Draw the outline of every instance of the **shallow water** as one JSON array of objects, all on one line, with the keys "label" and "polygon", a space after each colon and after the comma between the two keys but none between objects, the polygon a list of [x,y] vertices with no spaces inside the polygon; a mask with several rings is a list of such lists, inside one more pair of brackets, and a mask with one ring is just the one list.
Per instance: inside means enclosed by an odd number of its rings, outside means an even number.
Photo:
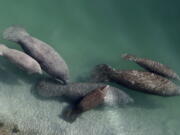
[{"label": "shallow water", "polygon": [[[158,0],[136,0],[138,1],[128,0],[125,1],[121,0],[80,0],[76,1],[70,0],[54,0],[50,2],[49,0],[31,0],[27,1],[23,0],[14,1],[10,0],[0,0],[0,33],[7,27],[13,24],[18,24],[24,27],[34,36],[52,45],[63,57],[69,66],[71,74],[71,81],[80,81],[84,80],[90,71],[96,64],[105,63],[109,64],[114,67],[124,69],[142,69],[131,62],[124,61],[120,58],[120,54],[127,52],[141,56],[151,58],[162,62],[171,67],[180,74],[179,53],[180,49],[179,45],[180,41],[179,37],[180,29],[180,2],[177,0],[170,1]],[[180,126],[180,106],[180,97],[174,97],[166,98],[140,93],[121,87],[125,91],[131,95],[135,100],[135,104],[130,106],[125,106],[118,108],[105,108],[102,110],[94,110],[84,113],[77,121],[72,124],[66,122],[59,117],[59,115],[67,104],[52,100],[45,100],[39,99],[32,94],[31,91],[39,76],[33,75],[29,75],[18,69],[18,68],[2,58],[0,58],[0,117],[8,121],[12,121],[18,124],[20,130],[33,130],[34,134],[47,135],[113,135],[178,135],[180,131],[179,124]],[[19,46],[8,41],[3,40],[1,35],[0,41],[9,47],[21,50]]]}]

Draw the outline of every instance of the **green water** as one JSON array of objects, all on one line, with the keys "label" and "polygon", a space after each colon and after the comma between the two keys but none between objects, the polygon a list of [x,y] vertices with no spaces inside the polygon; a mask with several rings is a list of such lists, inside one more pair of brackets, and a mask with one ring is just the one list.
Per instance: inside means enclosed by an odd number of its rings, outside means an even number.
[{"label": "green water", "polygon": [[[18,24],[24,27],[34,36],[52,45],[61,55],[66,61],[69,66],[71,74],[71,81],[79,81],[86,77],[91,69],[97,64],[106,63],[116,68],[127,69],[140,69],[137,65],[123,60],[120,57],[121,54],[126,52],[154,59],[166,64],[172,68],[180,74],[179,54],[180,50],[180,40],[179,36],[180,32],[180,1],[176,0],[169,1],[165,0],[75,0],[13,0],[0,0],[0,33],[7,27],[13,24]],[[43,101],[33,96],[30,92],[31,88],[37,80],[38,76],[29,76],[19,69],[2,58],[0,58],[0,114],[5,117],[17,122],[20,128],[33,129],[41,134],[56,135],[112,135],[179,135],[180,129],[180,106],[180,97],[174,97],[166,98],[139,93],[122,87],[122,89],[134,98],[136,103],[132,106],[117,108],[107,108],[102,111],[94,110],[87,112],[73,124],[69,124],[58,117],[66,103],[60,103],[56,101]],[[13,43],[3,40],[1,35],[0,41],[12,48],[21,49],[19,46]]]}]

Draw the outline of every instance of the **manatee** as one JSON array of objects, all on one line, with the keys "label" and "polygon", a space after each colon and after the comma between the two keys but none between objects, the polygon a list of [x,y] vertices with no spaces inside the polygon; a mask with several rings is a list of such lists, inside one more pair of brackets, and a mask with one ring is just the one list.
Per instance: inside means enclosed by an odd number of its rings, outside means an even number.
[{"label": "manatee", "polygon": [[28,55],[20,51],[13,49],[11,49],[2,44],[0,44],[0,56],[2,56],[8,60],[12,63],[16,65],[25,71],[29,73],[35,73],[42,74],[42,71],[40,66],[38,62]]},{"label": "manatee", "polygon": [[24,28],[16,26],[11,26],[4,31],[3,35],[4,39],[15,42],[21,45],[21,46],[25,52],[36,60],[37,60],[39,64],[40,64],[42,69],[54,78],[55,78],[62,81],[63,83],[67,83],[69,79],[69,70],[67,65],[63,59],[51,46],[40,40],[36,38],[31,36]]},{"label": "manatee", "polygon": [[180,80],[180,77],[171,69],[165,65],[160,63],[159,62],[144,58],[139,58],[133,55],[129,54],[123,54],[122,57],[123,58],[127,60],[132,61],[136,63],[147,70],[154,73],[161,75],[161,76],[173,79]]},{"label": "manatee", "polygon": [[87,111],[98,106],[99,105],[103,103],[106,96],[108,89],[109,91],[109,86],[107,85],[108,86],[101,87],[91,91],[84,96],[78,104],[77,103],[76,109],[78,109],[78,111],[83,112]]},{"label": "manatee", "polygon": [[109,89],[109,88],[108,84],[107,86],[100,87],[93,90],[88,93],[83,97],[82,98],[76,105],[65,114],[66,120],[68,119],[72,121],[71,122],[75,121],[77,117],[81,115],[82,113],[97,107],[102,104],[103,104],[104,101],[107,93]]},{"label": "manatee", "polygon": [[115,82],[119,84],[121,84],[129,88],[131,88],[135,90],[156,95],[163,96],[173,96],[180,95],[180,87],[171,81],[159,75],[155,74],[151,72],[142,71],[136,70],[118,70],[114,69],[108,65],[104,64],[101,64],[96,66],[95,71],[96,75],[95,73],[94,75],[97,81],[108,81]]},{"label": "manatee", "polygon": [[[76,103],[78,101],[88,93],[95,89],[99,88],[100,87],[105,87],[106,85],[107,84],[99,83],[70,83],[66,85],[62,85],[55,81],[47,79],[42,79],[36,84],[36,88],[35,88],[38,95],[45,98],[60,97],[62,97],[66,99],[72,103]],[[130,96],[121,90],[115,87],[110,86],[108,90],[103,103],[105,104],[103,105],[109,106],[124,105],[129,103],[133,103],[134,101]]]}]

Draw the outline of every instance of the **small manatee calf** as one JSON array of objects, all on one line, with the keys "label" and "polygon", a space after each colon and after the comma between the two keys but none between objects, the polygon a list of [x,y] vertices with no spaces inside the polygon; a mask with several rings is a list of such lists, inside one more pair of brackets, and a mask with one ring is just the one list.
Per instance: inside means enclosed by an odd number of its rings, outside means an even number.
[{"label": "small manatee calf", "polygon": [[180,80],[180,77],[171,69],[163,64],[159,63],[159,62],[144,58],[139,58],[133,55],[129,54],[123,54],[122,57],[123,58],[127,60],[132,61],[136,63],[147,70],[154,73],[161,75],[165,77],[174,79],[179,80]]},{"label": "small manatee calf", "polygon": [[175,84],[171,81],[159,75],[149,72],[134,70],[116,70],[109,66],[105,64],[100,64],[102,65],[98,65],[95,69],[96,74],[94,74],[97,81],[99,80],[101,81],[105,80],[106,81],[110,81],[118,83],[130,88],[135,89],[135,90],[147,93],[149,93],[161,96],[173,96],[180,95],[180,87]]},{"label": "small manatee calf", "polygon": [[68,120],[68,118],[71,119],[72,122],[76,120],[76,118],[82,114],[82,113],[97,107],[102,104],[103,104],[104,101],[107,93],[109,89],[109,85],[97,88],[96,89],[91,91],[84,96],[76,105],[65,114],[65,116]]},{"label": "small manatee calf", "polygon": [[15,26],[11,26],[4,31],[3,35],[4,39],[18,43],[19,43],[25,52],[36,60],[37,60],[43,70],[53,77],[61,81],[66,84],[68,82],[69,78],[69,70],[67,65],[63,59],[52,47],[36,38],[31,36],[26,30],[20,27]]},{"label": "small manatee calf", "polygon": [[[98,88],[101,87],[105,87],[106,85],[107,84],[97,83],[70,83],[66,85],[62,85],[52,80],[44,79],[43,79],[39,81],[36,86],[36,91],[38,95],[45,98],[58,97],[63,97],[69,101],[73,103],[75,103],[81,99],[83,97],[93,90]],[[112,106],[117,105],[122,105],[130,103],[133,103],[134,101],[131,97],[121,90],[117,88],[110,86],[108,89],[107,93],[104,100],[104,105]]]},{"label": "small manatee calf", "polygon": [[0,44],[0,55],[4,57],[12,63],[16,65],[25,71],[29,73],[35,73],[42,74],[42,71],[40,66],[38,62],[28,55],[20,51],[13,49],[11,49],[2,44]]}]

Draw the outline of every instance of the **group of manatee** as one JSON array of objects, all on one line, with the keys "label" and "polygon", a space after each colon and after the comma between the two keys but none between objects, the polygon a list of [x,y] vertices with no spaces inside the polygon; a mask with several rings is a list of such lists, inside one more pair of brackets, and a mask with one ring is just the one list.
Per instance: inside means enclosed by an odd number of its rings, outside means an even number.
[{"label": "group of manatee", "polygon": [[131,103],[135,101],[127,94],[118,88],[111,86],[107,85],[106,82],[114,82],[135,90],[143,92],[157,95],[162,96],[173,96],[180,95],[180,89],[171,79],[180,80],[180,78],[173,70],[162,64],[158,62],[149,59],[143,58],[139,58],[133,55],[127,54],[123,54],[122,58],[136,63],[148,71],[134,70],[118,70],[113,68],[106,64],[101,64],[96,66],[93,73],[93,78],[97,82],[86,82],[72,83],[68,80],[70,79],[69,70],[67,65],[63,59],[51,46],[36,38],[31,36],[24,28],[16,26],[11,26],[4,31],[3,35],[4,39],[14,42],[20,45],[24,51],[24,52],[9,48],[2,44],[0,46],[0,55],[4,57],[14,64],[18,66],[29,73],[43,74],[42,70],[51,76],[52,79],[43,79],[38,82],[36,86],[36,91],[38,95],[45,98],[60,97],[68,100],[73,106],[70,110],[66,111],[65,116],[66,117],[73,121],[80,115],[84,112],[94,108],[100,105],[116,106]]}]

